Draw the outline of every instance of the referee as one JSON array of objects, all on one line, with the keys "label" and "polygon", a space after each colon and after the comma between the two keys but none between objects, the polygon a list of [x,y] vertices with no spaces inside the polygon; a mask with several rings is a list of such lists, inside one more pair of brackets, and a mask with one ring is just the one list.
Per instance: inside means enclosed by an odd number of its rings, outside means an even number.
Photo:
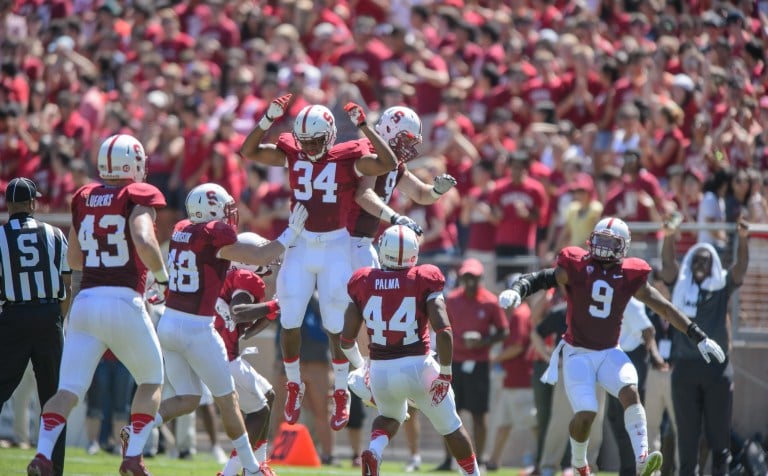
[{"label": "referee", "polygon": [[[34,182],[26,178],[15,178],[8,184],[5,195],[10,218],[0,229],[0,299],[3,303],[0,317],[0,408],[11,396],[21,379],[30,359],[34,370],[41,407],[57,391],[63,344],[63,319],[68,303],[66,290],[70,280],[70,270],[66,260],[67,242],[62,230],[32,218],[40,195]],[[56,444],[52,457],[56,475],[62,475],[64,463],[65,435],[63,432]]]}]

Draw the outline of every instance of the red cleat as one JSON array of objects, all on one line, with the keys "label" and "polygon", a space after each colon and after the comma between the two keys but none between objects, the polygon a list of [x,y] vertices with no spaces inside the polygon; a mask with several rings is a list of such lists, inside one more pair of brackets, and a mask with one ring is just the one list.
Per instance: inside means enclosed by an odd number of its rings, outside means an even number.
[{"label": "red cleat", "polygon": [[123,461],[118,472],[122,476],[152,476],[144,465],[142,454],[130,457],[124,457]]},{"label": "red cleat", "polygon": [[579,476],[591,476],[591,473],[589,465],[582,467],[577,467],[573,468],[576,473]]},{"label": "red cleat", "polygon": [[27,468],[27,476],[54,476],[53,463],[42,454],[38,453],[34,458],[29,464]]},{"label": "red cleat", "polygon": [[362,476],[379,476],[379,468],[381,460],[370,450],[366,450],[361,453],[362,471]]},{"label": "red cleat", "polygon": [[260,463],[260,471],[263,476],[277,476],[273,469],[270,467],[267,461]]},{"label": "red cleat", "polygon": [[335,431],[338,431],[346,427],[349,420],[350,404],[350,395],[348,390],[340,389],[336,389],[333,394],[334,403],[333,412],[331,416],[330,423],[331,428]]},{"label": "red cleat", "polygon": [[298,420],[300,415],[302,402],[304,395],[305,387],[304,383],[299,384],[299,383],[289,381],[286,385],[287,395],[284,413],[285,420],[289,424],[295,424]]}]

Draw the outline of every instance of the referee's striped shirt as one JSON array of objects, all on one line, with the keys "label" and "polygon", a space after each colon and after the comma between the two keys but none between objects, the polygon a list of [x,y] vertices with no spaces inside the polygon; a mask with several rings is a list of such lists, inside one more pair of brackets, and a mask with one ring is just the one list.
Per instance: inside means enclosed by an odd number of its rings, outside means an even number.
[{"label": "referee's striped shirt", "polygon": [[71,272],[67,262],[67,241],[62,231],[58,228],[37,220],[27,213],[18,213],[11,216],[8,222],[0,228],[0,300],[11,302],[25,302],[47,299],[65,299],[67,290],[64,285],[62,275]]}]

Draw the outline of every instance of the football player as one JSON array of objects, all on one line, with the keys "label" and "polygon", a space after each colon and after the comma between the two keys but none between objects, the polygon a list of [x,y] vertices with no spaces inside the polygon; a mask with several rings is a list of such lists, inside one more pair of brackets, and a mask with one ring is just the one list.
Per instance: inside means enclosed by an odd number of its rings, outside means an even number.
[{"label": "football player", "polygon": [[261,144],[262,139],[275,120],[283,116],[291,96],[285,95],[272,101],[257,127],[247,137],[241,149],[242,156],[264,164],[288,168],[293,204],[304,204],[309,212],[306,228],[292,248],[288,249],[277,278],[277,294],[281,307],[281,344],[287,380],[287,395],[284,412],[286,422],[293,424],[298,420],[305,387],[301,380],[299,354],[301,339],[300,329],[306,309],[313,292],[317,288],[323,325],[331,340],[332,364],[334,372],[334,402],[330,425],[336,432],[348,424],[350,399],[347,383],[349,364],[339,346],[339,335],[343,327],[344,311],[349,300],[344,287],[352,272],[349,234],[346,229],[347,218],[357,190],[360,177],[364,175],[377,176],[396,169],[397,161],[387,142],[368,125],[361,107],[351,102],[345,107],[351,119],[367,138],[334,145],[336,134],[335,118],[327,107],[312,104],[303,108],[296,117],[292,133],[281,133],[276,144]]},{"label": "football player", "polygon": [[220,411],[225,431],[231,439],[246,475],[261,473],[268,475],[273,473],[263,460],[260,465],[254,456],[238,404],[224,342],[213,326],[215,305],[231,261],[262,265],[269,264],[297,240],[307,218],[307,211],[300,203],[295,206],[289,218],[289,225],[280,237],[266,244],[253,244],[239,239],[236,232],[237,210],[234,199],[219,185],[207,182],[192,189],[185,200],[188,218],[177,223],[172,233],[169,247],[168,264],[170,276],[165,310],[158,326],[158,333],[168,374],[168,380],[177,395],[163,401],[154,422],[158,425],[195,410],[199,405],[202,392],[201,380],[209,388]]},{"label": "football player", "polygon": [[[248,348],[240,351],[239,342],[241,338],[249,338],[263,329],[279,316],[279,307],[276,300],[265,301],[265,284],[260,276],[270,274],[271,270],[269,266],[258,266],[232,262],[232,268],[228,272],[216,303],[214,327],[222,338],[226,348],[230,372],[233,377],[241,411],[245,414],[244,420],[252,448],[258,461],[267,461],[267,436],[272,406],[275,394],[269,381],[257,372],[241,355],[252,350]],[[219,476],[233,476],[238,475],[242,467],[234,449],[229,460]],[[238,234],[238,241],[252,243],[258,246],[268,243],[266,239],[252,232]],[[231,311],[237,305],[240,312],[236,314]]]},{"label": "football player", "polygon": [[625,428],[632,442],[638,475],[647,476],[660,469],[663,460],[660,452],[648,453],[647,425],[645,413],[637,388],[638,380],[637,372],[628,357],[618,346],[621,321],[628,302],[634,296],[695,342],[703,358],[709,362],[711,354],[721,363],[725,357],[721,347],[647,282],[651,267],[643,259],[627,257],[631,239],[629,227],[622,220],[608,217],[598,222],[590,236],[588,251],[578,247],[566,247],[558,254],[556,267],[524,275],[498,298],[503,308],[516,308],[524,298],[540,290],[562,285],[566,290],[568,326],[564,338],[552,354],[550,365],[541,380],[546,383],[556,383],[559,354],[563,350],[563,375],[566,392],[574,412],[569,428],[573,466],[580,476],[591,475],[587,460],[587,448],[590,431],[598,406],[595,385],[599,384],[609,393],[620,400],[624,409]]},{"label": "football player", "polygon": [[82,270],[81,289],[72,304],[62,358],[59,391],[43,406],[37,454],[27,468],[28,475],[44,476],[54,474],[50,459],[53,446],[62,430],[71,411],[87,390],[102,354],[109,348],[128,369],[138,385],[132,404],[130,420],[131,443],[125,450],[119,471],[121,475],[140,475],[149,474],[143,464],[142,451],[160,402],[163,377],[163,364],[158,339],[143,302],[148,269],[160,287],[165,287],[169,280],[155,232],[155,212],[166,205],[164,196],[156,187],[145,183],[147,158],[141,143],[130,135],[120,134],[109,137],[101,144],[97,157],[98,174],[104,183],[90,183],[76,191],[72,200],[72,226],[69,236],[68,262],[73,270]]},{"label": "football player", "polygon": [[[453,339],[442,293],[446,279],[434,265],[417,265],[419,244],[416,232],[405,226],[397,225],[389,228],[381,235],[379,242],[381,269],[367,267],[357,270],[349,280],[348,292],[352,300],[345,313],[345,323],[341,339],[342,349],[353,366],[360,368],[365,364],[355,340],[364,321],[370,340],[370,389],[379,414],[373,421],[369,449],[361,454],[363,476],[378,476],[383,450],[405,420],[410,399],[426,415],[438,433],[442,435],[464,474],[479,474],[478,464],[468,435],[457,413],[454,396],[450,386]],[[429,324],[435,331],[439,364],[430,354]]]},{"label": "football player", "polygon": [[377,133],[387,141],[398,160],[397,167],[385,174],[371,179],[373,184],[361,183],[362,192],[353,205],[348,216],[347,228],[352,238],[352,261],[354,270],[366,266],[379,267],[379,262],[372,242],[378,232],[380,220],[392,224],[405,224],[421,235],[421,228],[406,217],[402,217],[387,205],[396,186],[416,203],[427,205],[434,203],[458,183],[451,175],[443,174],[435,177],[433,186],[427,185],[407,169],[406,163],[417,156],[416,146],[422,142],[422,122],[414,110],[403,106],[395,106],[384,111],[375,126]]}]

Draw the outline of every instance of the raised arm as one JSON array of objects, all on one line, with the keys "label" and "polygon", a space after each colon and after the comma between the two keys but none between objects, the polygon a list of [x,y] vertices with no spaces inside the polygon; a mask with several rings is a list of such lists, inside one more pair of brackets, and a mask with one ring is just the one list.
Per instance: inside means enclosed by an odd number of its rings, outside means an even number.
[{"label": "raised arm", "polygon": [[659,276],[665,284],[673,284],[677,278],[679,271],[679,265],[676,260],[675,256],[674,245],[676,229],[665,223],[663,230],[664,236],[661,255],[662,259],[662,268]]},{"label": "raised arm", "polygon": [[361,107],[355,103],[349,102],[344,108],[351,120],[372,144],[376,153],[364,155],[357,160],[356,165],[357,171],[364,175],[376,176],[385,174],[397,168],[397,158],[385,139],[374,131],[367,122],[365,114]]},{"label": "raised arm", "polygon": [[748,239],[749,241],[749,225],[745,220],[740,220],[737,226],[739,240],[737,248],[736,258],[730,270],[731,277],[735,286],[739,286],[743,283],[744,277],[747,271],[749,260]]},{"label": "raised arm", "polygon": [[284,152],[279,149],[273,144],[262,144],[263,137],[276,120],[284,115],[292,95],[288,94],[273,100],[258,124],[258,126],[249,133],[240,149],[240,154],[243,158],[251,160],[267,165],[282,167],[286,167],[286,158]]},{"label": "raised arm", "polygon": [[555,268],[550,268],[521,276],[509,289],[502,292],[499,296],[499,304],[503,309],[511,308],[516,308],[526,297],[544,289],[549,289],[559,285],[566,285],[568,281],[567,271],[559,266]]},{"label": "raised arm", "polygon": [[410,199],[419,204],[425,205],[429,205],[435,202],[449,190],[457,184],[456,179],[447,174],[440,175],[434,178],[434,185],[430,186],[422,181],[415,175],[406,169],[397,185]]}]

